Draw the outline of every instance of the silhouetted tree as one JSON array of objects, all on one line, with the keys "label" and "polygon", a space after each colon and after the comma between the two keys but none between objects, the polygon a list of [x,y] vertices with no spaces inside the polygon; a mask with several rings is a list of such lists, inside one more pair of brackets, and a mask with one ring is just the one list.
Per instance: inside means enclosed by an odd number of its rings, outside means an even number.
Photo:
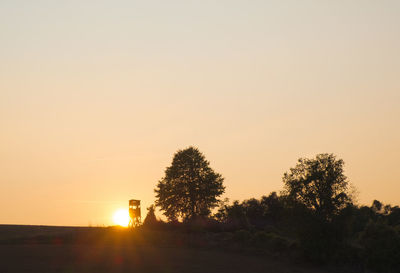
[{"label": "silhouetted tree", "polygon": [[250,225],[254,227],[261,227],[265,225],[265,217],[266,209],[260,201],[254,198],[250,198],[252,199],[245,200],[242,204],[244,208],[247,219]]},{"label": "silhouetted tree", "polygon": [[241,229],[245,229],[250,227],[250,224],[246,215],[246,210],[243,204],[244,203],[240,204],[239,201],[235,200],[231,206],[226,206],[225,209],[226,217],[225,224],[227,225],[228,229],[234,229],[232,230]]},{"label": "silhouetted tree", "polygon": [[362,233],[361,235],[360,242],[364,249],[364,258],[366,261],[368,267],[379,272],[400,272],[400,234],[396,230],[396,229],[388,225],[381,223],[376,223],[370,222]]},{"label": "silhouetted tree", "polygon": [[272,192],[269,196],[263,196],[259,199],[252,198],[239,203],[239,201],[234,201],[232,205],[228,205],[228,200],[220,204],[218,211],[214,216],[218,221],[224,224],[225,229],[233,230],[238,229],[245,229],[250,228],[263,229],[268,226],[270,228],[277,225],[277,224],[282,218],[286,218],[287,214],[285,210],[284,203],[280,197],[276,192]]},{"label": "silhouetted tree", "polygon": [[352,230],[353,228],[353,233],[356,234],[364,230],[367,224],[372,221],[376,221],[377,217],[375,213],[370,207],[366,206],[361,206],[361,207],[354,209],[353,214],[353,225]]},{"label": "silhouetted tree", "polygon": [[158,224],[158,221],[155,215],[155,207],[156,206],[152,205],[146,209],[148,210],[145,220],[144,218],[144,220],[143,225],[149,227],[153,227]]},{"label": "silhouetted tree", "polygon": [[264,217],[269,224],[275,224],[280,220],[279,218],[285,217],[285,205],[282,197],[278,196],[276,192],[271,192],[268,196],[264,196],[262,197],[260,202],[262,206],[264,209]]},{"label": "silhouetted tree", "polygon": [[381,211],[383,207],[383,204],[379,201],[378,200],[374,200],[372,204],[371,209],[376,213],[382,212]]},{"label": "silhouetted tree", "polygon": [[218,205],[218,209],[216,213],[213,216],[213,218],[217,220],[217,221],[221,223],[225,223],[227,219],[227,207],[229,207],[229,199],[227,198],[223,199],[225,200],[220,200]]},{"label": "silhouetted tree", "polygon": [[333,154],[318,154],[315,159],[300,158],[297,165],[288,172],[284,174],[283,180],[287,196],[294,201],[303,205],[312,211],[321,218],[325,220],[329,220],[343,208],[352,201],[348,193],[348,182],[346,177],[343,172],[343,167],[344,163],[342,159],[337,160]]},{"label": "silhouetted tree", "polygon": [[300,158],[297,165],[288,172],[284,174],[283,181],[285,185],[285,193],[289,205],[293,211],[294,219],[299,219],[296,223],[299,241],[302,249],[308,258],[320,262],[326,262],[334,258],[336,254],[341,252],[347,247],[346,242],[352,228],[348,228],[346,223],[351,217],[351,210],[341,215],[342,210],[347,207],[352,203],[348,187],[348,182],[346,177],[343,172],[343,167],[344,163],[342,159],[337,160],[333,154],[319,154],[313,159]]},{"label": "silhouetted tree", "polygon": [[400,208],[397,206],[393,207],[391,207],[389,211],[391,213],[387,216],[388,222],[388,224],[394,226],[398,226],[399,232],[400,230]]},{"label": "silhouetted tree", "polygon": [[174,155],[171,166],[166,168],[165,175],[158,183],[155,190],[156,196],[156,205],[160,207],[169,220],[175,220],[181,217],[184,219],[189,219],[196,216],[206,216],[210,214],[210,210],[218,205],[218,197],[224,192],[223,177],[210,168],[209,163],[198,149],[194,147],[190,147],[179,151]]},{"label": "silhouetted tree", "polygon": [[383,209],[384,214],[388,215],[389,214],[390,214],[393,208],[392,207],[390,204],[388,204],[384,206]]}]

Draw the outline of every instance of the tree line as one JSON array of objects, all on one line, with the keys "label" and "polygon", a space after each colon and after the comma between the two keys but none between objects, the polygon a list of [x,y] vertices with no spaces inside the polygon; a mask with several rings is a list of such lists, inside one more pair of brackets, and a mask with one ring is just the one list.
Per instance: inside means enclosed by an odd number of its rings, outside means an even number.
[{"label": "tree line", "polygon": [[154,212],[155,207],[151,205],[143,227],[153,228],[169,225],[184,225],[205,231],[217,233],[232,234],[233,238],[249,245],[260,246],[273,244],[277,250],[297,248],[307,260],[322,263],[342,263],[363,269],[367,268],[380,272],[400,272],[400,208],[396,206],[386,205],[376,200],[369,206],[360,206],[355,203],[355,195],[344,172],[344,161],[333,154],[319,154],[312,158],[300,158],[295,166],[289,169],[283,176],[283,191],[273,192],[258,199],[253,198],[240,202],[217,199],[225,192],[223,176],[213,170],[203,154],[194,146],[175,152],[171,165],[165,169],[165,175],[157,184],[155,189],[156,197],[155,204],[167,218],[167,224],[157,219]]}]

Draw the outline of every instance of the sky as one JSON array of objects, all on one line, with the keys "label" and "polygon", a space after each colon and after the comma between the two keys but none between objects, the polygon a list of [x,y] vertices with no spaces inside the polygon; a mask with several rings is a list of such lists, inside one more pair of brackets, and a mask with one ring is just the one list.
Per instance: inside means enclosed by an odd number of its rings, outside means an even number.
[{"label": "sky", "polygon": [[154,189],[177,150],[193,145],[199,148],[210,162],[212,168],[224,176],[226,189],[224,197],[241,200],[264,195],[283,189],[282,176],[302,157],[313,157],[319,153],[333,153],[345,161],[345,173],[358,192],[358,203],[368,205],[375,199],[392,204],[400,204],[400,1],[378,0],[335,1],[315,0],[238,1],[234,0],[172,1],[35,1],[1,0],[0,5],[0,207],[0,224],[79,225],[111,225],[114,211],[127,207],[129,199],[142,199],[143,215],[155,199]]}]

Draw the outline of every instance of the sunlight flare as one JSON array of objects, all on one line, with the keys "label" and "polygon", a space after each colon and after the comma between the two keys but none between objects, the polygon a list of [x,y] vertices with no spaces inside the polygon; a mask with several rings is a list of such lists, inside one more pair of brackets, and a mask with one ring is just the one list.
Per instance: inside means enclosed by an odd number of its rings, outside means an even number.
[{"label": "sunlight flare", "polygon": [[127,227],[129,224],[130,219],[128,210],[126,209],[119,209],[114,213],[113,218],[114,225],[115,224],[123,227]]}]

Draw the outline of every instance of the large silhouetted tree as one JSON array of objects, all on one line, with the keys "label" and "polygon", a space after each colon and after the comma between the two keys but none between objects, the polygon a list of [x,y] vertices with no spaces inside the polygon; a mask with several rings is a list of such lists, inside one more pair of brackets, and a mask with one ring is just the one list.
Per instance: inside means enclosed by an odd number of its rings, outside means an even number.
[{"label": "large silhouetted tree", "polygon": [[338,159],[332,154],[319,154],[313,159],[300,158],[297,165],[288,172],[284,174],[283,181],[285,185],[286,194],[293,200],[303,205],[314,212],[318,216],[325,220],[329,220],[351,201],[348,189],[348,182],[343,170],[344,163],[342,159]]},{"label": "large silhouetted tree", "polygon": [[175,220],[179,218],[188,219],[197,216],[206,216],[210,214],[210,210],[218,205],[218,197],[224,192],[223,177],[210,168],[209,163],[198,149],[194,147],[190,147],[176,152],[173,158],[171,166],[166,168],[165,175],[158,183],[155,190],[156,196],[156,203],[167,217],[170,220]]}]

